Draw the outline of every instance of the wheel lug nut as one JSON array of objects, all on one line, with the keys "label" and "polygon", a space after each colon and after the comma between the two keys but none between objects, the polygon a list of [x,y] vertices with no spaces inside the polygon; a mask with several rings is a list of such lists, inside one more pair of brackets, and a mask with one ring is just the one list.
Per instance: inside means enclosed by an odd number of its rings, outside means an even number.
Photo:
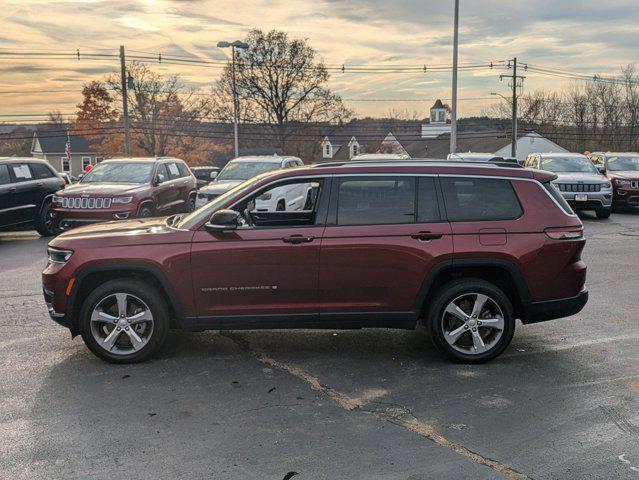
[{"label": "wheel lug nut", "polygon": [[482,323],[480,320],[478,323],[477,321],[478,325],[480,325],[481,327]]},{"label": "wheel lug nut", "polygon": [[464,327],[467,331],[468,327],[469,329],[468,325],[464,325]]},{"label": "wheel lug nut", "polygon": [[476,328],[472,328],[472,331],[475,332],[478,330]]},{"label": "wheel lug nut", "polygon": [[125,326],[125,330],[128,331],[129,329],[128,325],[126,328]]},{"label": "wheel lug nut", "polygon": [[126,322],[131,323],[131,320],[129,319],[126,320],[128,321]]},{"label": "wheel lug nut", "polygon": [[120,327],[116,327],[116,330],[119,331],[122,329]]}]

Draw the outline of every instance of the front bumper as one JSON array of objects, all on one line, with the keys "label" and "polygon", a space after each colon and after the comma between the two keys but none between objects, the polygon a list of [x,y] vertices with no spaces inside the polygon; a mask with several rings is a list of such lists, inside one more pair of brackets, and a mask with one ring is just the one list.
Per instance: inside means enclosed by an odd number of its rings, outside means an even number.
[{"label": "front bumper", "polygon": [[56,312],[54,304],[54,292],[51,291],[43,287],[43,293],[48,312],[50,317],[57,323],[65,327],[70,328],[70,323],[67,318],[66,314]]},{"label": "front bumper", "polygon": [[589,295],[588,290],[584,288],[577,296],[549,301],[535,302],[531,303],[527,306],[524,318],[522,318],[522,323],[527,324],[537,323],[571,316],[580,312],[584,307],[588,301]]},{"label": "front bumper", "polygon": [[130,205],[126,205],[119,209],[90,210],[86,209],[73,209],[53,208],[54,220],[58,227],[64,230],[84,225],[103,222],[130,219],[135,217],[135,209]]},{"label": "front bumper", "polygon": [[[573,209],[578,210],[598,210],[604,208],[611,208],[613,198],[613,194],[611,190],[595,192],[561,192],[562,197],[568,202]],[[581,195],[585,195],[586,200],[576,200]]]},{"label": "front bumper", "polygon": [[622,205],[635,206],[635,207],[639,206],[639,190],[630,188],[621,188],[617,187],[615,191],[614,200],[615,204]]}]

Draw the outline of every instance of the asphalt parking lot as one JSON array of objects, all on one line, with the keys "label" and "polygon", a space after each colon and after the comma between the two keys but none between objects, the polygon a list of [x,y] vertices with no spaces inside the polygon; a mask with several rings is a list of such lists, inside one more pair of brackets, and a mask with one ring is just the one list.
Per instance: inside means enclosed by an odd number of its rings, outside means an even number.
[{"label": "asphalt parking lot", "polygon": [[482,366],[461,366],[444,361],[424,333],[380,330],[172,333],[160,356],[144,364],[117,367],[99,361],[76,339],[49,319],[42,299],[39,274],[45,262],[46,241],[26,233],[0,235],[0,478],[23,479],[67,478],[296,479],[639,479],[639,267],[639,214],[621,213],[604,222],[584,214],[588,242],[584,255],[589,268],[590,301],[582,313],[568,319],[518,328],[506,354]]}]

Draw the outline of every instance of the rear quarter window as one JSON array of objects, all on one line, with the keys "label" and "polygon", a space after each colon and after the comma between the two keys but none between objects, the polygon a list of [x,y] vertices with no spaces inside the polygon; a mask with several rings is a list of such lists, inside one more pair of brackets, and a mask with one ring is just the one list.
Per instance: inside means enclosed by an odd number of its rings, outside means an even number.
[{"label": "rear quarter window", "polygon": [[447,213],[449,221],[482,221],[511,220],[519,218],[523,212],[521,205],[510,181],[503,179],[448,177],[442,177],[441,181]]},{"label": "rear quarter window", "polygon": [[542,184],[545,189],[550,195],[559,205],[564,212],[570,215],[574,215],[573,210],[561,194],[557,187],[550,182],[547,182]]}]

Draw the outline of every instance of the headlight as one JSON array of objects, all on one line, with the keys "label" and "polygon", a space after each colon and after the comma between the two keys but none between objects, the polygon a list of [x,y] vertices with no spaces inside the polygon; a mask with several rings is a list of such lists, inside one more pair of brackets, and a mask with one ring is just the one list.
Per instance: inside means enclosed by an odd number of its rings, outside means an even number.
[{"label": "headlight", "polygon": [[630,180],[620,179],[615,179],[615,184],[620,187],[629,187],[631,183]]},{"label": "headlight", "polygon": [[131,202],[133,197],[129,196],[130,197],[115,197],[112,199],[112,203],[117,204],[127,204]]},{"label": "headlight", "polygon": [[610,189],[612,186],[613,185],[609,182],[605,182],[607,183],[603,183],[602,186],[603,189]]},{"label": "headlight", "polygon": [[74,251],[68,250],[57,249],[49,247],[47,250],[48,257],[48,261],[51,263],[64,264],[68,262]]},{"label": "headlight", "polygon": [[55,205],[62,205],[63,197],[54,195],[52,198],[52,203]]}]

